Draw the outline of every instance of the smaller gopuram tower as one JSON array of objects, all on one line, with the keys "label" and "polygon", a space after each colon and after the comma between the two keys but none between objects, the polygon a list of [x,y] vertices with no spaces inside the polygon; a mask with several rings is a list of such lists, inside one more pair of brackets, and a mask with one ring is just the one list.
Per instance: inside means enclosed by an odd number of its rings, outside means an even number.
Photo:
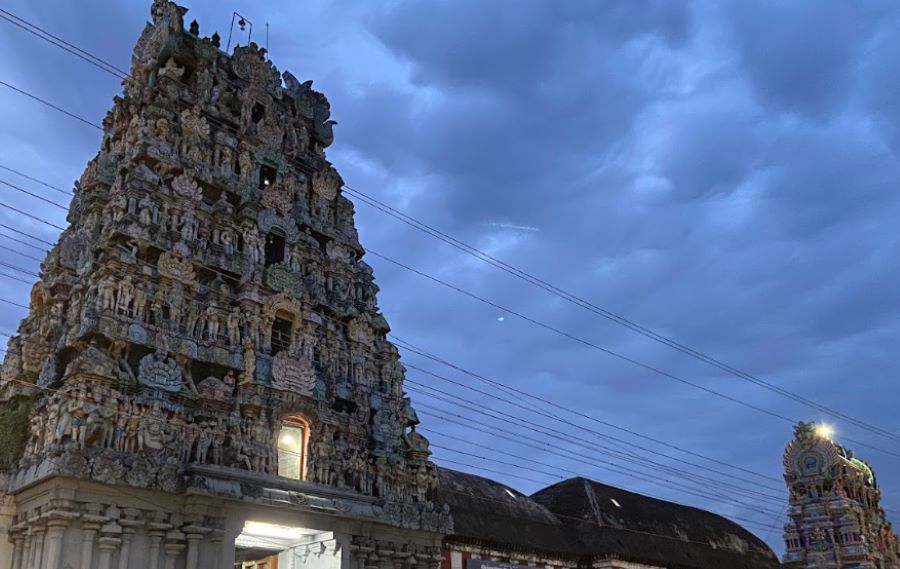
[{"label": "smaller gopuram tower", "polygon": [[788,522],[785,526],[785,566],[798,569],[900,569],[900,544],[880,504],[880,493],[873,470],[849,450],[831,440],[831,429],[827,426],[801,422],[795,428],[794,437],[784,452],[785,479],[789,492]]}]

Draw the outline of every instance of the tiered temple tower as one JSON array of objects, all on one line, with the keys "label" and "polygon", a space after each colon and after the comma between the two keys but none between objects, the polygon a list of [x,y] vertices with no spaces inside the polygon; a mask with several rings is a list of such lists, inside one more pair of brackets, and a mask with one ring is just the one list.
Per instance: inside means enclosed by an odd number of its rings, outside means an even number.
[{"label": "tiered temple tower", "polygon": [[784,454],[785,479],[790,493],[788,515],[791,521],[785,526],[786,553],[784,558],[785,566],[801,569],[900,569],[900,544],[880,504],[880,494],[873,471],[866,463],[854,457],[852,452],[830,440],[827,428],[809,423],[800,423],[795,429],[795,435]]},{"label": "tiered temple tower", "polygon": [[433,502],[437,477],[426,440],[414,430],[418,420],[403,390],[404,371],[376,302],[377,289],[354,226],[352,203],[341,194],[342,180],[323,152],[334,140],[327,98],[285,71],[282,76],[254,43],[224,54],[217,35],[201,38],[196,21],[184,28],[185,9],[165,0],[154,0],[149,23],[135,46],[130,76],[105,119],[102,146],[76,185],[65,231],[42,265],[41,278],[31,292],[30,311],[9,343],[2,369],[2,453],[13,569],[79,567],[224,568],[248,550],[296,549],[287,534],[336,567],[433,567],[439,560],[440,537],[452,524],[447,509]]}]

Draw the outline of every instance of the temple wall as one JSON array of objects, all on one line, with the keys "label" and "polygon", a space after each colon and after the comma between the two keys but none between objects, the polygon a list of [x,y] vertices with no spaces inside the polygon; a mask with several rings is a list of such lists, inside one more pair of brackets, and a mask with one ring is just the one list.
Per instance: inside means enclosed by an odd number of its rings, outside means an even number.
[{"label": "temple wall", "polygon": [[0,549],[0,569],[62,569],[68,567],[94,569],[220,569],[234,566],[235,541],[247,520],[317,530],[318,534],[304,539],[278,558],[280,569],[362,569],[387,561],[391,568],[412,566],[436,569],[439,563],[440,535],[409,530],[358,519],[344,512],[321,513],[302,506],[262,504],[197,495],[158,492],[104,485],[88,481],[52,476],[8,496],[3,512],[10,541]]}]

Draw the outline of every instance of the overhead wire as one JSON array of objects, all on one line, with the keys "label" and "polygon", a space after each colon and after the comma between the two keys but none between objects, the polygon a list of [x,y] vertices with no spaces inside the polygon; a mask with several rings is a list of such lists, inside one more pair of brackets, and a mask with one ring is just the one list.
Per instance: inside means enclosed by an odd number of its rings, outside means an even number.
[{"label": "overhead wire", "polygon": [[[495,409],[486,409],[456,396],[449,396],[422,391],[421,385],[414,383],[410,390],[459,407],[467,412],[485,416],[504,424],[512,424],[520,428],[525,428],[527,433],[539,433],[558,442],[563,442],[593,452],[601,452],[605,456],[652,470],[659,471],[683,478],[694,483],[708,484],[711,482],[731,489],[754,499],[767,500],[781,504],[780,497],[745,488],[733,483],[697,474],[637,456],[625,456],[599,444],[577,439],[570,434],[532,421],[524,420]],[[593,459],[609,466],[617,466],[612,461],[597,458]]]},{"label": "overhead wire", "polygon": [[[217,272],[221,272],[219,270],[214,267],[205,266],[208,268]],[[229,278],[234,278],[234,275],[224,275]]]},{"label": "overhead wire", "polygon": [[[48,386],[41,386],[20,380],[14,379],[4,379],[0,383],[6,382],[18,384],[50,393],[54,393],[66,398],[94,402],[89,398],[84,396]],[[546,485],[546,481],[539,480],[525,476],[518,475],[485,467],[480,465],[474,465],[441,457],[440,462],[464,466],[477,470],[485,471],[505,475],[509,477]],[[132,412],[124,412],[126,416],[139,417],[143,420],[168,424],[168,421]],[[757,525],[762,525],[752,520],[733,515],[726,515],[732,518],[742,520]],[[462,454],[476,458],[497,462],[499,461],[477,456],[463,451]],[[561,477],[545,472],[540,472],[541,474],[548,475],[561,479]],[[510,463],[503,463],[509,466],[515,466],[521,470],[520,466]],[[711,498],[700,494],[696,495],[702,498]],[[10,336],[8,333],[0,332],[1,335]],[[120,410],[116,413],[123,414]],[[659,500],[655,496],[649,496]]]},{"label": "overhead wire", "polygon": [[0,84],[16,92],[64,114],[85,124],[99,130],[103,130],[102,126],[71,112],[64,109],[50,102],[45,99],[30,93],[5,81],[0,80]]},{"label": "overhead wire", "polygon": [[47,188],[70,197],[72,196],[72,192],[68,191],[26,174],[2,164],[0,164],[0,169],[4,170],[33,182],[37,183]]},{"label": "overhead wire", "polygon": [[361,191],[345,185],[344,189],[368,205],[410,226],[434,237],[464,252],[554,295],[650,339],[744,380],[833,417],[841,419],[860,428],[899,442],[900,437],[885,430],[828,407],[736,368],[702,352],[687,346],[577,296],[533,275],[515,267],[483,251],[465,243],[380,201]]}]

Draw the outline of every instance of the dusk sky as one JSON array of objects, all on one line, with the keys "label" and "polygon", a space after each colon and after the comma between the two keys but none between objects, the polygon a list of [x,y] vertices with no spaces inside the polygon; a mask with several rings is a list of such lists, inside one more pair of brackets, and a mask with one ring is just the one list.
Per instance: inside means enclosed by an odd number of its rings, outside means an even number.
[{"label": "dusk sky", "polygon": [[[199,0],[186,4],[204,36],[218,31],[226,42],[234,9],[254,22],[253,38],[264,44],[267,23],[273,63],[327,94],[332,106],[336,138],[328,153],[347,185],[592,303],[764,380],[889,432],[898,432],[900,305],[897,223],[900,215],[900,6],[895,2],[816,0],[695,2],[666,0],[540,1],[527,0],[226,2]],[[479,302],[372,255],[381,307],[395,335],[456,365],[621,427],[762,475],[765,479],[677,451],[550,407],[567,425],[408,369],[407,378],[559,431],[571,438],[550,438],[410,390],[439,464],[496,478],[527,494],[574,474],[734,517],[780,552],[786,495],[781,478],[783,448],[792,436],[792,424],[734,400],[795,420],[823,420],[834,424],[838,435],[878,448],[846,443],[875,468],[890,517],[900,523],[900,443],[839,420],[691,358],[506,274],[353,198],[363,246],[584,341],[580,342]],[[101,132],[0,85],[0,163],[69,190],[99,146]],[[118,79],[0,20],[0,79],[98,124],[121,89]],[[148,0],[6,1],[3,8],[126,70],[132,48],[150,14]],[[730,484],[746,485],[719,472],[759,481],[776,500],[761,501],[674,471],[664,472],[570,443],[607,444],[578,426],[625,439],[615,449]],[[0,201],[65,226],[65,212],[4,187]],[[404,350],[404,362],[480,389],[494,390],[464,374]],[[3,209],[0,222],[54,242],[58,231]],[[29,285],[0,276],[0,298],[27,303]],[[618,353],[728,397],[720,397],[612,356],[584,342]],[[58,201],[66,197],[2,170],[0,178]],[[0,314],[0,331],[13,333],[24,310],[6,305]],[[36,272],[38,261],[0,248],[3,262]],[[462,416],[483,431],[447,423],[428,408]],[[528,446],[486,434],[497,426],[516,433]],[[693,467],[634,448],[635,444],[702,465]],[[2,237],[0,246],[43,257],[31,248]],[[548,467],[493,453],[484,446],[530,458]],[[575,455],[570,459],[535,448],[549,444]],[[456,453],[447,448],[520,465],[522,469]],[[246,33],[235,28],[234,42],[246,43]]]}]

